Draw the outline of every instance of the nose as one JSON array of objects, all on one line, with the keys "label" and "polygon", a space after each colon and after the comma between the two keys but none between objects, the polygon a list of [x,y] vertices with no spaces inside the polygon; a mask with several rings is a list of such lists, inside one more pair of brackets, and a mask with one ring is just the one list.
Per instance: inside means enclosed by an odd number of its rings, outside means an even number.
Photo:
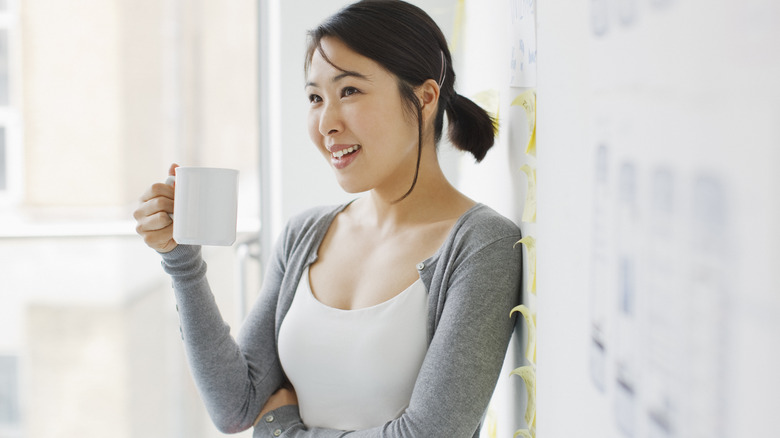
[{"label": "nose", "polygon": [[326,136],[335,134],[341,131],[343,128],[340,110],[337,104],[328,103],[323,106],[319,119],[319,131],[321,135]]}]

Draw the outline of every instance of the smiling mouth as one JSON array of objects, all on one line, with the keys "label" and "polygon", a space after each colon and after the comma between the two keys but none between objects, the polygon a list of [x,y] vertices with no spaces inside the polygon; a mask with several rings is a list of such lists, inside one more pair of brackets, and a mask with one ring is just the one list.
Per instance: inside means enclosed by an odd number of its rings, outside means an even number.
[{"label": "smiling mouth", "polygon": [[339,159],[345,156],[355,152],[361,148],[361,146],[356,144],[344,149],[332,153],[332,158],[337,159]]}]

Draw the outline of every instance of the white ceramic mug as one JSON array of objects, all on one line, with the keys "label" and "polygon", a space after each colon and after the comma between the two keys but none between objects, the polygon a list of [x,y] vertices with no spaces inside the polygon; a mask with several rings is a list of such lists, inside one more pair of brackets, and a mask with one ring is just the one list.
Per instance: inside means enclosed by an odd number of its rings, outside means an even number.
[{"label": "white ceramic mug", "polygon": [[238,170],[218,168],[194,167],[178,167],[175,171],[175,196],[173,220],[173,237],[177,244],[230,246],[236,241],[238,191]]}]

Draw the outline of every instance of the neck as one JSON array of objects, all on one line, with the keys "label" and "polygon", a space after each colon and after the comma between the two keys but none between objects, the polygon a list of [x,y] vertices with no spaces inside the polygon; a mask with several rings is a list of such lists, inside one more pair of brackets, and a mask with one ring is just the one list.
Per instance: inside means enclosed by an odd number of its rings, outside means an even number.
[{"label": "neck", "polygon": [[398,189],[385,191],[374,189],[364,200],[363,206],[365,217],[381,232],[391,233],[406,226],[445,219],[451,217],[456,212],[473,203],[454,188],[445,177],[438,163],[434,150],[433,157],[422,157],[417,181],[412,191],[405,198],[398,200],[409,188],[405,188],[400,194]]}]

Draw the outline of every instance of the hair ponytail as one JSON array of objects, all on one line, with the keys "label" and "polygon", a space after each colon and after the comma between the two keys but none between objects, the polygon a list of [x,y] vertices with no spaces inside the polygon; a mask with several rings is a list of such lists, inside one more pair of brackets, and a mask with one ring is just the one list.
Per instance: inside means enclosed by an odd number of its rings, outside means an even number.
[{"label": "hair ponytail", "polygon": [[446,104],[446,111],[449,124],[448,136],[452,144],[459,149],[471,153],[478,163],[484,158],[487,152],[494,145],[495,129],[495,120],[481,107],[466,97],[454,93]]}]

